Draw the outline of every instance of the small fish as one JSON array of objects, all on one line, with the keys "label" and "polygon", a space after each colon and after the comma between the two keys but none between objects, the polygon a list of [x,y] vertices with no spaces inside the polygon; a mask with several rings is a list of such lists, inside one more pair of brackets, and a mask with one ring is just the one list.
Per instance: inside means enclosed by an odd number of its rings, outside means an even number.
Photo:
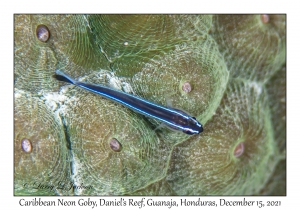
[{"label": "small fish", "polygon": [[56,70],[56,75],[54,75],[56,79],[67,82],[90,91],[117,102],[143,115],[154,118],[162,122],[168,126],[173,129],[182,131],[187,134],[192,135],[201,133],[203,130],[203,126],[197,121],[195,117],[191,117],[186,113],[178,109],[168,108],[148,101],[139,97],[120,91],[101,85],[90,84],[74,80],[71,77],[59,70]]}]

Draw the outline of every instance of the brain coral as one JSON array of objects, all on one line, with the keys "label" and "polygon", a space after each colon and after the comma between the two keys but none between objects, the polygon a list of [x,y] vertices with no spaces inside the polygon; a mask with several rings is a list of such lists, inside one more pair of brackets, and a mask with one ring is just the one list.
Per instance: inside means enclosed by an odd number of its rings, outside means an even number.
[{"label": "brain coral", "polygon": [[[286,42],[285,15],[15,15],[14,42],[15,61],[14,68],[14,94],[15,98],[14,121],[14,186],[16,195],[285,195],[286,180],[286,109],[285,105],[286,89],[285,46]],[[159,121],[145,117],[100,96],[52,78],[57,68],[81,81],[102,84],[136,95],[156,103],[184,110],[197,118],[204,126],[204,133],[192,136],[171,130],[161,125]]]}]

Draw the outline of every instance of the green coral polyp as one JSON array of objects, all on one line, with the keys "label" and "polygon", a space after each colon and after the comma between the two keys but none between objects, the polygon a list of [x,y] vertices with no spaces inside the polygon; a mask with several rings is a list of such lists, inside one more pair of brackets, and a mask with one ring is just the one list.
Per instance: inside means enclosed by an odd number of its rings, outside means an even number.
[{"label": "green coral polyp", "polygon": [[[228,61],[227,65],[232,77],[237,78],[242,78],[246,80],[258,81],[265,82],[278,70],[278,66],[282,66],[285,62],[285,26],[277,27],[277,20],[273,17],[270,18],[270,23],[266,25],[261,23],[260,15],[243,15],[239,16],[235,15],[218,15],[214,17],[215,19],[215,24],[212,35],[218,44],[220,50],[224,57]],[[284,23],[284,16],[277,15],[282,18],[280,22]]]},{"label": "green coral polyp", "polygon": [[47,42],[50,37],[50,32],[47,26],[43,25],[38,25],[36,31],[36,35],[38,39],[42,42]]},{"label": "green coral polyp", "polygon": [[[83,195],[96,194],[119,194],[130,193],[150,183],[160,179],[166,174],[166,161],[171,152],[171,148],[166,145],[162,140],[159,140],[155,133],[144,120],[141,116],[120,105],[114,103],[95,94],[83,91],[79,88],[73,88],[66,94],[70,98],[74,95],[82,99],[75,104],[67,101],[64,103],[68,108],[67,112],[62,114],[68,129],[68,133],[72,147],[74,158],[73,164],[80,164],[75,175],[75,179],[90,185],[94,185],[93,189],[84,190],[79,193]],[[111,142],[112,136],[117,140],[118,144],[122,145],[122,150],[119,152],[114,151],[108,142]],[[98,116],[87,121],[85,119],[90,118],[91,115]]]},{"label": "green coral polyp", "polygon": [[233,155],[237,158],[241,156],[244,152],[244,142],[241,142],[237,144],[234,149]]},{"label": "green coral polyp", "polygon": [[[15,99],[16,107],[15,105],[14,124],[15,131],[14,148],[14,180],[15,194],[31,195],[32,194],[38,195],[39,193],[43,194],[54,195],[60,191],[46,190],[37,186],[33,186],[34,183],[54,185],[61,181],[70,181],[69,153],[65,144],[63,128],[60,119],[58,119],[56,115],[49,110],[42,100],[28,93],[26,94],[18,95]],[[25,139],[27,140],[27,149],[24,153],[20,145],[20,141]]]},{"label": "green coral polyp", "polygon": [[[274,146],[274,141],[270,127],[270,118],[267,105],[265,91],[261,92],[257,91],[256,87],[251,84],[245,83],[238,80],[233,80],[228,87],[219,107],[211,120],[207,122],[203,135],[194,137],[184,142],[174,149],[167,177],[167,181],[175,192],[180,195],[191,194],[195,195],[199,194],[224,195],[240,194],[245,195],[250,195],[263,186],[263,181],[257,177],[270,175],[271,172],[265,166],[266,163],[276,165],[278,159],[276,160],[277,152]],[[239,140],[244,142],[244,153],[237,162],[235,157],[231,152]],[[185,170],[178,170],[178,168],[185,168]],[[247,173],[247,178],[242,176]],[[271,162],[274,158],[275,161]]]},{"label": "green coral polyp", "polygon": [[[133,84],[137,94],[139,94],[143,97],[161,104],[166,104],[166,100],[169,100],[173,106],[184,110],[197,118],[201,119],[201,123],[205,124],[206,122],[211,116],[219,104],[226,86],[229,74],[224,61],[220,54],[214,41],[208,37],[204,39],[189,45],[178,46],[172,53],[157,56],[147,63],[142,70],[133,77]],[[193,91],[188,94],[182,94],[178,87],[183,80],[188,80],[193,86]],[[200,45],[204,48],[199,48]]]},{"label": "green coral polyp", "polygon": [[32,151],[32,146],[31,141],[25,138],[23,140],[22,138],[21,145],[21,146],[24,152],[28,153]]},{"label": "green coral polyp", "polygon": [[183,94],[186,94],[192,91],[192,85],[187,81],[186,81],[182,83],[181,81],[179,88],[181,91],[183,91]]},{"label": "green coral polyp", "polygon": [[118,140],[114,138],[113,137],[110,141],[110,143],[109,143],[112,150],[116,152],[120,152],[122,150],[122,146]]}]

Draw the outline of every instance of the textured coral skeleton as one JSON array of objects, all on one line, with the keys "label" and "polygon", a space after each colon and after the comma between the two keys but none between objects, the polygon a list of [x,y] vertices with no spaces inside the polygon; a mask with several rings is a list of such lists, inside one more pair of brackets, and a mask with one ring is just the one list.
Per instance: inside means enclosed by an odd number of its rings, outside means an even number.
[{"label": "textured coral skeleton", "polygon": [[[14,98],[15,102],[14,117],[14,186],[16,195],[286,195],[286,102],[286,19],[285,15],[14,15]],[[71,85],[56,80],[52,77],[57,68],[82,81],[107,85],[165,106],[169,105],[184,110],[197,118],[204,126],[204,132],[199,135],[191,136],[165,128],[158,121],[144,117],[120,105]]]}]

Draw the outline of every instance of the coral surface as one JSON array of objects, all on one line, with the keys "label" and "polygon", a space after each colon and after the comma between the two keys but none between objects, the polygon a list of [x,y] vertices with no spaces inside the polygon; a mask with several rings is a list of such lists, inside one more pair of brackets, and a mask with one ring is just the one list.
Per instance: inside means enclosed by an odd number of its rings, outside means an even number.
[{"label": "coral surface", "polygon": [[[286,15],[26,15],[14,15],[14,100],[14,181],[15,195],[286,195],[286,67]],[[201,134],[191,136],[162,126],[161,122],[141,115],[119,104],[70,84],[58,81],[53,76],[57,68],[81,81],[97,84],[103,84],[165,106],[171,106],[185,111],[199,120],[205,127]]]}]

